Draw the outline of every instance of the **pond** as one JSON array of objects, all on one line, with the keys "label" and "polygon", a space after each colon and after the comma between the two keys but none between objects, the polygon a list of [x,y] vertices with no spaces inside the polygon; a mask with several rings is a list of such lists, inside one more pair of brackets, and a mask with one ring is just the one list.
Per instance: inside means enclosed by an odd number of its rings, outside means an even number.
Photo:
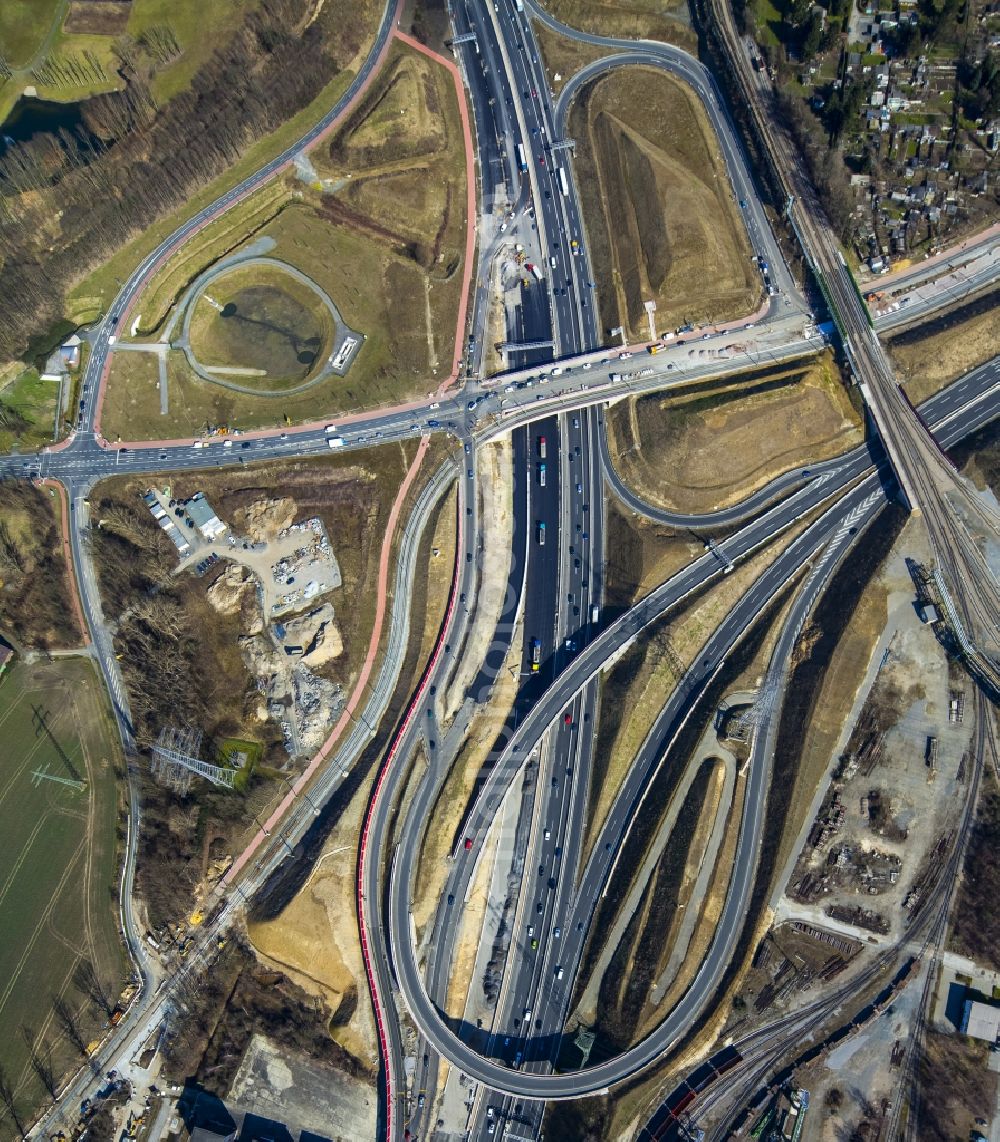
[{"label": "pond", "polygon": [[24,142],[41,134],[56,133],[60,128],[90,136],[83,122],[82,104],[78,102],[64,103],[39,99],[32,97],[22,97],[14,105],[7,118],[0,127],[0,154],[13,142]]}]

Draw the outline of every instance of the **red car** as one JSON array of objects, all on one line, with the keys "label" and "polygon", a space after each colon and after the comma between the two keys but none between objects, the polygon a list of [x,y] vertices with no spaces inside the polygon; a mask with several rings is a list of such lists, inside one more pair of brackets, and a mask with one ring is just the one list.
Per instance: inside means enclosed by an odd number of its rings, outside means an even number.
[{"label": "red car", "polygon": [[466,850],[471,850],[473,846],[472,838],[467,837],[464,842],[464,846]]},{"label": "red car", "polygon": [[572,725],[572,715],[567,711],[564,715],[564,725],[568,727]]}]

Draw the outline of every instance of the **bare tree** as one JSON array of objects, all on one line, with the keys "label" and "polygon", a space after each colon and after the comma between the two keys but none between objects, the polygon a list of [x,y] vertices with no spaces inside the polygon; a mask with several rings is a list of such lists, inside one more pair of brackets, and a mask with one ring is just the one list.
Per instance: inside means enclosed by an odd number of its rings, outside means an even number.
[{"label": "bare tree", "polygon": [[76,1014],[62,996],[53,996],[52,1004],[55,1016],[64,1035],[81,1056],[88,1057],[88,1043],[80,1028]]},{"label": "bare tree", "polygon": [[51,1046],[46,1042],[39,1042],[34,1031],[26,1025],[21,1025],[21,1032],[22,1037],[29,1052],[30,1064],[36,1076],[53,1101],[57,1100],[58,1090],[58,1085],[52,1061]]},{"label": "bare tree", "polygon": [[22,1139],[27,1139],[27,1133],[24,1121],[16,1100],[14,1089],[10,1081],[5,1068],[0,1063],[0,1103],[6,1111],[12,1123]]},{"label": "bare tree", "polygon": [[82,959],[79,964],[74,974],[74,983],[109,1019],[116,1007],[116,1000],[111,996],[97,972],[93,963],[88,959]]}]

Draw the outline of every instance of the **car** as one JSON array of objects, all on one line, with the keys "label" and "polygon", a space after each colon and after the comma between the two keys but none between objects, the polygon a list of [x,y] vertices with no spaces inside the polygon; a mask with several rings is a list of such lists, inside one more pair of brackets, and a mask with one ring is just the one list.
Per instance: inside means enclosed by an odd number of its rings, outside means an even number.
[{"label": "car", "polygon": [[556,888],[557,884],[556,878],[554,876],[550,876],[547,883],[550,890],[554,890]]},{"label": "car", "polygon": [[747,209],[747,203],[745,199],[739,199],[739,205],[741,209]]},{"label": "car", "polygon": [[544,194],[544,196],[546,200],[550,200],[551,198],[551,191],[547,189],[545,189]]},{"label": "car", "polygon": [[578,494],[582,493],[582,484],[578,482],[576,485],[576,491]]},{"label": "car", "polygon": [[459,602],[463,604],[466,602],[466,593],[462,592],[460,596]]},{"label": "car", "polygon": [[251,447],[251,443],[247,441],[243,441],[240,446],[242,450],[246,450]]},{"label": "car", "polygon": [[464,842],[464,846],[467,851],[472,849],[473,845],[473,841],[471,837],[466,837]]},{"label": "car", "polygon": [[469,454],[471,450],[471,445],[467,442],[464,447],[465,454]]},{"label": "car", "polygon": [[467,471],[467,475],[470,480],[474,479],[474,474],[473,469],[469,468]]},{"label": "car", "polygon": [[[425,1094],[419,1094],[417,1104],[419,1109],[425,1106]],[[560,971],[560,977],[561,975],[561,969]]]},{"label": "car", "polygon": [[575,429],[579,429],[580,426],[578,417],[574,417],[572,423],[572,427]]},{"label": "car", "polygon": [[454,894],[449,894],[447,899],[449,906],[453,906],[455,901]]},{"label": "car", "polygon": [[572,726],[572,717],[571,713],[567,711],[564,715],[564,726]]},{"label": "car", "polygon": [[536,904],[536,913],[543,913],[543,904],[540,900]]}]

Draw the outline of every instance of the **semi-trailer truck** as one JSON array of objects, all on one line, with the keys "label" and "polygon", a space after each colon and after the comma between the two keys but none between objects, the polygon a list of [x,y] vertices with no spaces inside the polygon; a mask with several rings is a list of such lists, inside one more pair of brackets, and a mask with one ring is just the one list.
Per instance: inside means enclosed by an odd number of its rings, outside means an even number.
[{"label": "semi-trailer truck", "polygon": [[546,537],[546,525],[544,521],[540,521],[537,526],[538,542],[540,546],[544,546]]},{"label": "semi-trailer truck", "polygon": [[546,464],[543,462],[538,465],[538,472],[539,484],[542,488],[546,486]]}]

